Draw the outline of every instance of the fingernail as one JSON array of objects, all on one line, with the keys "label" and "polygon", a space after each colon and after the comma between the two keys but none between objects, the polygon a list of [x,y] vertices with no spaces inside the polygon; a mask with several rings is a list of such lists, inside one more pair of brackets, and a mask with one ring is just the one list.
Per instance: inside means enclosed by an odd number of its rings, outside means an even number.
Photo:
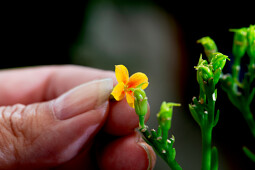
[{"label": "fingernail", "polygon": [[146,153],[147,154],[148,162],[148,166],[147,170],[152,170],[154,168],[156,161],[156,157],[155,153],[152,148],[152,147],[147,144],[148,143],[142,142],[138,142],[138,145],[142,147]]},{"label": "fingernail", "polygon": [[152,170],[154,168],[156,161],[156,156],[154,151],[153,150],[147,143],[143,142],[138,142],[140,143],[136,143],[139,145],[143,148],[147,155],[148,160],[149,164],[148,162],[148,166],[147,170]]},{"label": "fingernail", "polygon": [[148,166],[147,170],[152,170],[154,168],[156,161],[156,156],[154,151],[151,146],[150,147],[147,143],[146,144],[142,138],[142,136],[139,131],[136,131],[136,143],[143,148],[147,155],[148,162]]},{"label": "fingernail", "polygon": [[113,83],[112,79],[100,79],[102,80],[97,80],[86,83],[76,87],[70,90],[59,97],[55,100],[53,102],[53,108],[56,118],[60,119],[61,120],[67,119],[85,112],[94,109],[107,102],[113,87]]}]

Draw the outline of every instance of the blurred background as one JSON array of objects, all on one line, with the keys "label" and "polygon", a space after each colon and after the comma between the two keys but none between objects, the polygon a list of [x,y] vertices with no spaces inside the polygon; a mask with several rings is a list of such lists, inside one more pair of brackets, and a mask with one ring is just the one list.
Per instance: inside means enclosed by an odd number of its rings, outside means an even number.
[{"label": "blurred background", "polygon": [[[73,64],[110,70],[114,70],[114,65],[123,64],[128,68],[131,74],[138,71],[148,74],[150,84],[146,91],[151,105],[151,117],[148,123],[150,128],[157,128],[156,114],[162,101],[177,102],[181,103],[182,107],[174,109],[174,115],[170,134],[174,134],[176,141],[174,145],[177,151],[176,159],[184,169],[200,169],[201,159],[201,140],[200,129],[191,116],[188,108],[193,96],[198,96],[198,85],[196,81],[196,72],[194,68],[203,49],[196,41],[204,36],[209,36],[214,39],[221,53],[231,56],[233,33],[228,32],[229,28],[236,28],[247,27],[251,24],[255,24],[254,11],[249,9],[249,4],[206,4],[202,2],[198,4],[180,1],[179,3],[165,0],[96,0],[84,1],[80,0],[60,2],[52,1],[12,2],[0,5],[2,9],[1,22],[1,40],[0,53],[1,57],[0,68],[2,69],[29,66],[69,64]],[[226,170],[254,169],[255,165],[244,155],[241,149],[244,144],[255,152],[255,142],[241,114],[232,106],[224,92],[218,87],[218,99],[215,107],[221,110],[220,119],[213,132],[213,144],[217,146],[219,151],[219,169]],[[167,165],[159,158],[155,170],[167,169]],[[228,62],[224,69],[224,73],[231,71],[231,62]],[[242,62],[249,62],[245,57]]]}]

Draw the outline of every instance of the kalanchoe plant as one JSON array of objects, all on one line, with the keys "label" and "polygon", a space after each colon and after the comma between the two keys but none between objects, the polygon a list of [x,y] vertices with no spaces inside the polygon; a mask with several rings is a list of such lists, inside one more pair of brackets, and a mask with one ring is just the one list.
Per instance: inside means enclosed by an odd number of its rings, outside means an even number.
[{"label": "kalanchoe plant", "polygon": [[[254,82],[255,80],[255,25],[251,25],[250,27],[246,28],[234,29],[230,29],[231,32],[234,32],[233,48],[232,51],[234,57],[234,61],[232,67],[232,74],[227,74],[222,77],[222,88],[227,94],[229,98],[232,103],[242,114],[247,123],[254,138],[255,138],[255,121],[252,114],[251,109],[251,104],[254,98],[255,92]],[[246,52],[250,60],[248,67],[248,72],[245,73],[244,78],[240,81],[239,75],[241,64],[241,58],[245,56]],[[255,155],[245,147],[243,149],[246,154],[249,158],[255,162]]]},{"label": "kalanchoe plant", "polygon": [[173,106],[180,106],[180,104],[163,102],[161,106],[160,111],[157,115],[159,123],[158,131],[152,129],[150,132],[144,122],[144,118],[147,112],[147,98],[146,94],[144,90],[148,85],[148,80],[147,76],[143,73],[138,72],[134,74],[129,78],[129,74],[127,68],[122,65],[117,65],[115,68],[115,72],[118,83],[114,88],[111,94],[117,101],[122,100],[126,96],[127,101],[129,105],[135,109],[135,111],[139,118],[139,130],[143,135],[144,140],[153,147],[156,153],[166,161],[171,169],[176,170],[180,170],[182,169],[175,159],[176,153],[175,148],[173,148],[173,144],[175,140],[174,137],[168,138],[168,132],[171,127],[171,123],[173,112]]},{"label": "kalanchoe plant", "polygon": [[[202,43],[205,47],[206,53],[208,60],[204,60],[201,55],[197,66],[195,67],[197,71],[197,80],[200,87],[200,91],[199,98],[193,97],[193,103],[189,105],[190,112],[195,120],[199,125],[201,129],[202,137],[202,170],[214,170],[218,169],[218,155],[217,148],[212,146],[212,133],[213,127],[217,124],[219,117],[219,110],[215,114],[215,104],[217,97],[217,90],[215,87],[219,80],[222,72],[223,67],[224,67],[226,62],[227,56],[220,53],[216,52],[217,48],[214,42],[208,37],[207,37],[197,41]],[[212,48],[207,49],[211,46]]]},{"label": "kalanchoe plant", "polygon": [[[232,74],[221,75],[222,87],[227,94],[231,102],[239,109],[246,121],[254,137],[255,137],[255,121],[251,112],[250,105],[254,98],[255,92],[254,84],[255,74],[255,25],[251,25],[247,28],[234,29],[230,29],[231,32],[234,32],[233,47],[232,51],[234,58],[232,68]],[[248,72],[244,74],[244,78],[240,82],[240,77],[239,75],[241,67],[241,60],[245,55],[247,53],[250,59],[250,62],[248,66]],[[217,48],[214,42],[211,38],[205,37],[198,41],[204,46],[205,52],[208,58],[212,54],[210,49],[208,53],[208,46],[215,46],[217,50]],[[243,150],[248,157],[255,162],[255,155],[247,147],[243,147]],[[214,43],[214,45],[209,45],[205,43]]]}]

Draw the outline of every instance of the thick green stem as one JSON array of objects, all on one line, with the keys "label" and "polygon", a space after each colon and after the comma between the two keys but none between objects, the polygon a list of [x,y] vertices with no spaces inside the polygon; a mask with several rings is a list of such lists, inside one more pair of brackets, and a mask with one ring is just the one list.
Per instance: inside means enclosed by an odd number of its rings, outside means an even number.
[{"label": "thick green stem", "polygon": [[174,159],[175,160],[169,161],[167,162],[170,168],[171,166],[172,170],[182,170],[181,166],[177,163],[178,162]]},{"label": "thick green stem", "polygon": [[[206,91],[207,101],[208,101],[206,109],[207,113],[206,112],[207,116],[208,119],[204,119],[202,126],[201,124],[202,142],[202,165],[201,169],[204,170],[211,170],[212,166],[212,132],[213,126],[215,123],[215,104],[216,98],[214,92],[215,94],[215,85],[210,82],[209,81],[210,88]],[[217,162],[217,160],[213,160],[216,162]]]},{"label": "thick green stem", "polygon": [[243,115],[243,116],[247,123],[251,131],[251,134],[252,132],[254,139],[255,137],[255,121],[253,117],[253,114],[252,114],[249,106],[245,106],[247,107],[241,107],[239,108]]},{"label": "thick green stem", "polygon": [[[162,145],[162,141],[158,139],[156,132],[155,130],[154,133],[150,133],[147,129],[147,128],[142,129],[141,127],[139,130],[143,135],[145,141],[152,146],[154,150],[161,158],[167,162],[167,163],[172,170],[182,170],[181,166],[178,163],[175,159],[171,159],[171,155],[169,154],[173,154],[170,151],[170,149],[174,149],[168,147],[168,149],[163,147]],[[162,152],[162,150],[165,150],[165,152]]]},{"label": "thick green stem", "polygon": [[212,141],[212,127],[210,127],[206,128],[208,127],[201,129],[202,131],[202,168],[200,169],[205,170],[209,170],[211,169],[211,165],[212,149],[211,143]]}]

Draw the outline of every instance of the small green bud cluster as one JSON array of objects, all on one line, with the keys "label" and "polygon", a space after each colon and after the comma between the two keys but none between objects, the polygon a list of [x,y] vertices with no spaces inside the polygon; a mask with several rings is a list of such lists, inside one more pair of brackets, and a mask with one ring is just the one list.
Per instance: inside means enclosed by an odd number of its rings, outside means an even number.
[{"label": "small green bud cluster", "polygon": [[[229,60],[228,56],[221,54],[223,53],[216,52],[214,53],[210,53],[210,61],[208,56],[208,60],[204,60],[201,55],[197,66],[195,67],[197,71],[197,80],[200,87],[199,101],[195,96],[193,99],[193,104],[190,104],[189,107],[191,113],[193,117],[199,125],[203,128],[208,125],[213,127],[217,124],[219,116],[219,110],[216,115],[214,112],[214,105],[216,101],[217,97],[217,89],[215,89],[216,84],[218,83],[220,78],[227,59]],[[207,41],[214,44],[209,37],[206,37]],[[203,38],[199,40],[203,43],[204,38]],[[216,45],[213,46],[216,47]]]},{"label": "small green bud cluster", "polygon": [[233,47],[232,52],[235,58],[235,65],[240,65],[240,59],[245,55],[246,51],[247,53],[250,58],[250,64],[253,65],[255,64],[255,25],[249,25],[251,26],[246,28],[246,27],[238,29],[230,29],[231,32],[235,32],[234,33]]},{"label": "small green bud cluster", "polygon": [[216,53],[211,54],[211,60],[209,64],[207,60],[203,60],[201,55],[197,66],[195,67],[197,70],[197,80],[199,84],[202,91],[202,93],[200,97],[203,97],[206,92],[206,86],[204,85],[208,84],[208,81],[213,80],[214,87],[218,82],[219,80],[223,69],[226,63],[227,58],[229,60],[228,56],[224,55],[221,53],[216,52]]}]

